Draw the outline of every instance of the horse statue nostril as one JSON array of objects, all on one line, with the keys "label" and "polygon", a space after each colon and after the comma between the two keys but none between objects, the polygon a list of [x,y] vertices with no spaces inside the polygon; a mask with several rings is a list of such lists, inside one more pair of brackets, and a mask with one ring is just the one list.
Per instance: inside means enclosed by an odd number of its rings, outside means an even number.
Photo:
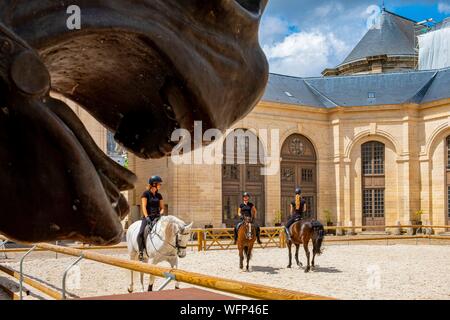
[{"label": "horse statue nostril", "polygon": [[43,63],[35,53],[29,50],[21,53],[13,60],[11,68],[11,77],[17,87],[22,91],[28,94],[35,95],[44,95],[50,88],[50,75],[47,69]]}]

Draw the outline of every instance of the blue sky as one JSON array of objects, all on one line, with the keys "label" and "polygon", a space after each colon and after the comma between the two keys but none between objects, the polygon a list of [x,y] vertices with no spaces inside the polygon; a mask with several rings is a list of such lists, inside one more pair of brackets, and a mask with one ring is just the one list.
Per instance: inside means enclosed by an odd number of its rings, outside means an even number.
[{"label": "blue sky", "polygon": [[[368,30],[368,21],[376,12],[376,6],[381,7],[383,1],[357,0],[270,0],[261,24],[260,41],[269,61],[271,72],[297,76],[320,76],[322,70],[328,67],[333,67],[341,63]],[[422,0],[386,0],[385,5],[388,10],[418,21],[430,18],[440,21],[450,16],[450,0],[438,0],[434,1]]]}]

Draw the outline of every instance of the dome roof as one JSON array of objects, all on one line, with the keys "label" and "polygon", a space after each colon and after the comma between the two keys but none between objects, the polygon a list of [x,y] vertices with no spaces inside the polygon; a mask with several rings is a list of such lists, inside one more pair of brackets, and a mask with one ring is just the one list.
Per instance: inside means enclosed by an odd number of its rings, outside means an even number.
[{"label": "dome roof", "polygon": [[369,30],[339,67],[369,57],[385,55],[390,56],[416,56],[417,54],[415,50],[415,21],[400,16],[383,9],[379,23]]}]

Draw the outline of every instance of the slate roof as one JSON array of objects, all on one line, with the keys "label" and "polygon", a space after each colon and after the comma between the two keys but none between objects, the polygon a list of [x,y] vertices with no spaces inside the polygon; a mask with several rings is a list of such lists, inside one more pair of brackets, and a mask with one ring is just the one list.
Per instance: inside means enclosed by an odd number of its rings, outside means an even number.
[{"label": "slate roof", "polygon": [[351,75],[332,77],[300,78],[275,74],[270,74],[268,85],[262,100],[267,101],[321,108],[333,108],[339,106],[345,107],[356,106],[362,106],[412,103],[423,103],[450,98],[450,68],[440,69],[441,70],[414,71],[361,75]]},{"label": "slate roof", "polygon": [[392,56],[416,56],[415,47],[415,21],[400,16],[386,10],[383,10],[381,15],[379,28],[374,28],[369,30],[352,51],[341,64],[340,66],[373,56],[383,55]]}]

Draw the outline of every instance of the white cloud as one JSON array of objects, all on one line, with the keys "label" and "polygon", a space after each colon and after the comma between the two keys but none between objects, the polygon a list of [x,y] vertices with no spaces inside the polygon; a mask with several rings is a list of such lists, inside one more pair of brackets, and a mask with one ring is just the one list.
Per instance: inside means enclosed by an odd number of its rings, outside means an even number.
[{"label": "white cloud", "polygon": [[269,16],[264,19],[264,23],[261,24],[260,33],[260,37],[264,43],[272,43],[281,37],[284,37],[287,33],[289,28],[289,24],[286,20],[273,16]]},{"label": "white cloud", "polygon": [[314,76],[320,75],[324,68],[333,64],[333,60],[337,57],[342,58],[350,49],[343,41],[339,39],[332,33],[325,33],[318,30],[307,32],[303,31],[289,35],[282,40],[271,45],[264,45],[263,48],[269,60],[271,72],[279,73],[289,75]]},{"label": "white cloud", "polygon": [[450,14],[450,3],[443,2],[439,2],[438,7],[439,12],[442,13],[446,14]]},{"label": "white cloud", "polygon": [[316,7],[313,11],[313,15],[318,18],[324,18],[330,15],[336,16],[336,15],[341,13],[344,9],[342,4],[337,2],[332,2]]},{"label": "white cloud", "polygon": [[367,6],[374,0],[348,0],[344,1],[336,0],[328,1],[306,0],[302,1],[292,0],[269,1],[268,12],[264,15],[261,26],[260,37],[261,44],[268,58],[271,72],[303,77],[308,76],[320,76],[322,71],[326,68],[331,68],[340,64],[367,31],[366,22],[370,14],[366,12]]}]

